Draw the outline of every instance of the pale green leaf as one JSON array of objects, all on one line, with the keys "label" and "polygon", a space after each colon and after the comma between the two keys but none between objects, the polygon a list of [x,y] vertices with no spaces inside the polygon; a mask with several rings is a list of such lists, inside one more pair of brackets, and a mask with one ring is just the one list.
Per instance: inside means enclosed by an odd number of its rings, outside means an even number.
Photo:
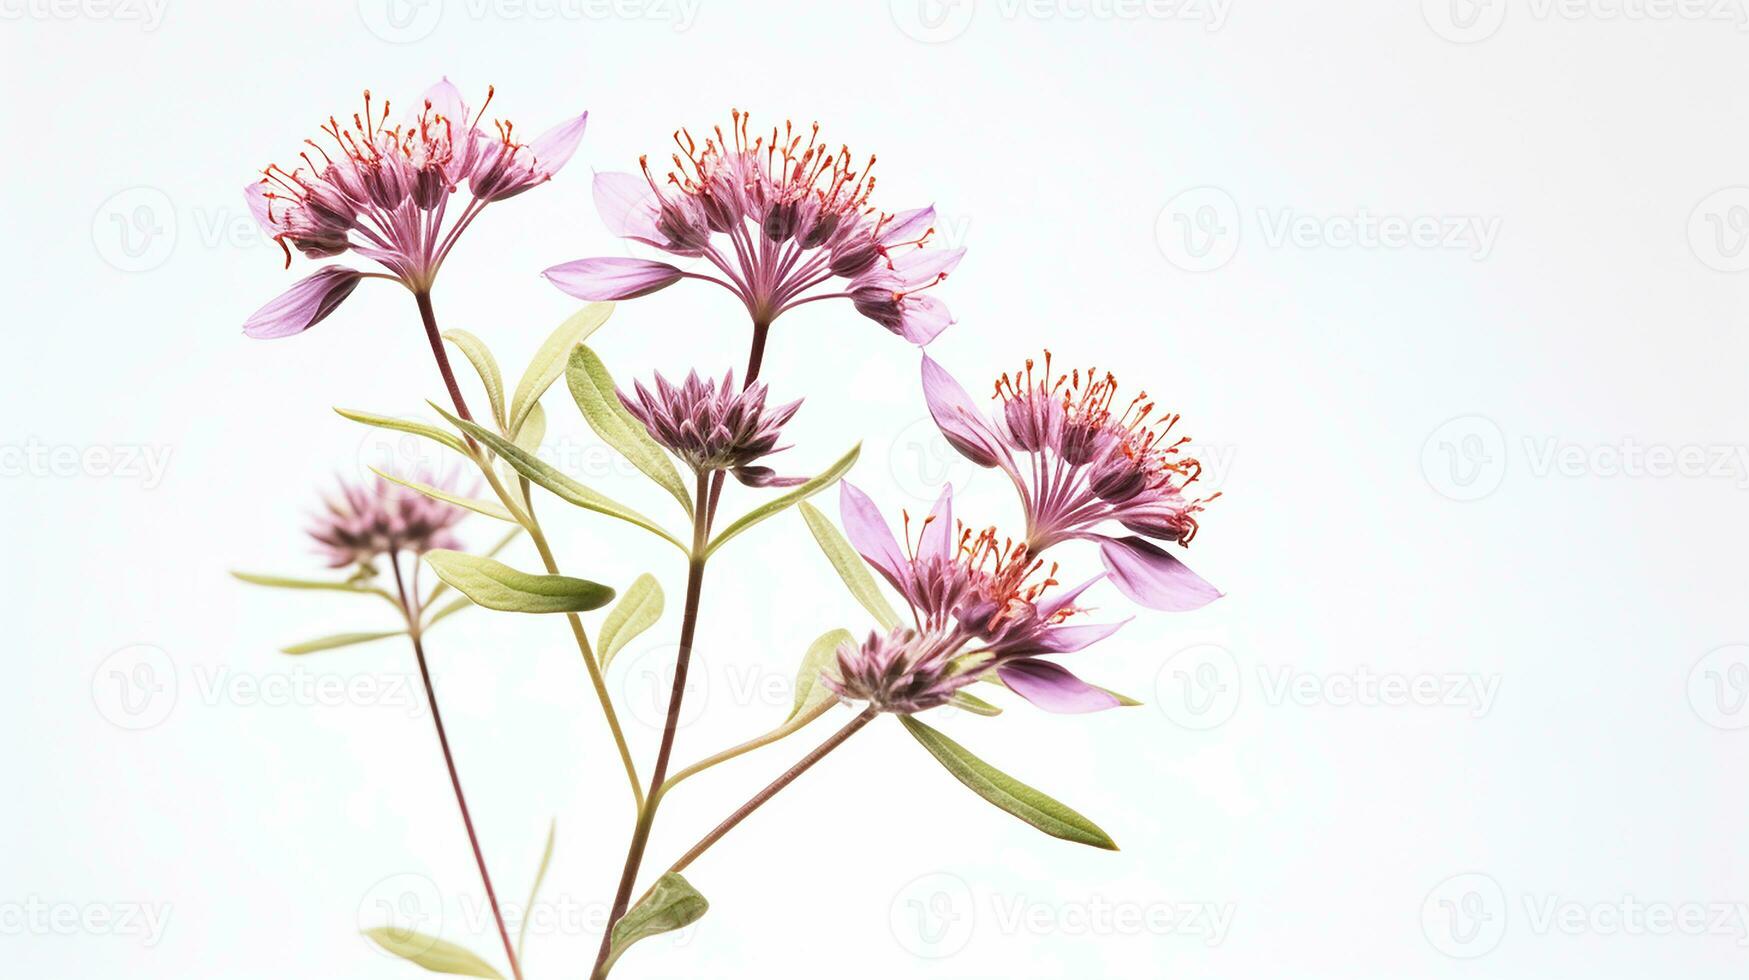
[{"label": "pale green leaf", "polygon": [[708,546],[704,554],[708,557],[729,540],[757,524],[825,489],[841,478],[855,464],[860,452],[860,442],[822,474],[755,508],[720,532]]},{"label": "pale green leaf", "polygon": [[336,412],[346,418],[371,426],[409,433],[433,440],[466,456],[472,455],[463,440],[453,434],[426,423],[371,414],[347,409],[335,408]]},{"label": "pale green leaf", "polygon": [[686,552],[686,546],[648,518],[573,480],[542,460],[487,429],[443,412],[445,418],[484,444],[521,474],[571,504],[634,524],[659,536]]},{"label": "pale green leaf", "polygon": [[545,438],[548,424],[545,409],[537,403],[527,416],[513,441],[520,448],[532,455],[538,455],[541,445]]},{"label": "pale green leaf", "polygon": [[907,715],[900,715],[900,720],[908,731],[956,778],[988,801],[1051,836],[1104,849],[1116,850],[1117,846],[1106,833],[1078,812],[990,766],[941,733]]},{"label": "pale green leaf", "polygon": [[852,595],[875,619],[885,629],[889,631],[901,625],[901,620],[881,591],[866,564],[829,517],[808,503],[800,502],[798,508],[816,541]]},{"label": "pale green leaf", "polygon": [[595,582],[559,575],[538,575],[522,572],[491,559],[460,552],[440,549],[425,553],[424,559],[444,581],[479,605],[499,611],[534,613],[582,612],[598,608],[612,600],[615,590]]},{"label": "pale green leaf", "polygon": [[619,400],[611,375],[597,355],[585,345],[579,345],[571,354],[566,374],[572,395],[589,425],[607,443],[647,476],[670,493],[690,516],[693,504],[686,485],[667,453],[657,444],[643,424],[632,415]]},{"label": "pale green leaf", "polygon": [[615,306],[611,303],[590,303],[559,325],[539,348],[518,384],[510,404],[507,431],[511,436],[517,435],[533,407],[556,379],[564,372],[572,348],[588,337],[606,321]]},{"label": "pale green leaf", "polygon": [[436,500],[454,505],[499,520],[511,523],[518,522],[504,506],[497,502],[463,496],[432,486],[418,482],[404,479],[373,467],[371,471],[384,479]]},{"label": "pale green leaf", "polygon": [[991,717],[1001,714],[1002,709],[963,690],[955,693],[948,704],[952,706],[976,715]]},{"label": "pale green leaf", "polygon": [[604,671],[613,658],[624,646],[659,620],[664,608],[664,597],[662,589],[654,577],[646,573],[641,575],[627,588],[613,608],[604,619],[598,635],[597,646],[600,666]]},{"label": "pale green leaf", "polygon": [[848,630],[836,629],[823,634],[810,644],[797,674],[792,709],[786,721],[792,720],[821,703],[834,697],[833,693],[821,680],[822,673],[831,669],[836,663],[837,649],[845,644],[856,645],[855,637]]},{"label": "pale green leaf", "polygon": [[519,964],[526,965],[523,949],[529,924],[532,917],[529,913],[533,910],[553,855],[556,833],[556,818],[549,823],[549,831],[539,866],[525,906],[516,944],[516,956]]},{"label": "pale green leaf", "polygon": [[280,652],[293,655],[302,655],[404,635],[404,630],[341,633],[285,647]]},{"label": "pale green leaf", "polygon": [[378,927],[363,931],[365,935],[386,951],[436,973],[503,980],[502,975],[478,956],[461,947],[447,941],[406,930],[390,927]]},{"label": "pale green leaf", "polygon": [[496,423],[502,430],[507,427],[504,387],[501,372],[494,356],[484,342],[469,332],[457,328],[443,332],[443,337],[462,351],[475,369],[486,391]]},{"label": "pale green leaf", "polygon": [[638,941],[685,927],[700,919],[708,910],[709,902],[678,873],[667,873],[659,879],[645,898],[627,912],[613,928],[611,951],[605,965],[610,968],[627,949]]},{"label": "pale green leaf", "polygon": [[383,590],[354,581],[331,581],[303,579],[266,575],[237,571],[232,571],[230,575],[239,580],[247,583],[264,586],[300,590],[315,590],[336,591],[362,594],[387,595]]},{"label": "pale green leaf", "polygon": [[[520,526],[511,530],[492,547],[483,553],[486,558],[495,557],[522,533],[523,529]],[[463,598],[448,605],[427,621],[426,625],[429,626],[472,603]],[[450,588],[447,583],[440,581],[432,589],[422,604],[425,608],[429,608],[431,603]]]}]

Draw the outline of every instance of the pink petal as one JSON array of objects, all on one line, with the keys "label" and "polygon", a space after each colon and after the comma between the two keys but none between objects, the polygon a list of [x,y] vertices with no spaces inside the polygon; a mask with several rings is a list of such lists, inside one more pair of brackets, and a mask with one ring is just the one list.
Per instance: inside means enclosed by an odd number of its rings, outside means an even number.
[{"label": "pink petal", "polygon": [[1120,702],[1114,695],[1087,684],[1063,668],[1052,663],[1036,660],[1017,660],[998,667],[998,675],[1013,691],[1036,706],[1055,713],[1086,713],[1120,706]]},{"label": "pink petal", "polygon": [[468,108],[459,90],[444,76],[440,81],[430,86],[423,94],[420,101],[410,108],[405,117],[408,125],[416,127],[420,117],[424,112],[426,102],[430,103],[432,112],[447,119],[451,126],[451,138],[459,144],[473,122]]},{"label": "pink petal", "polygon": [[944,485],[921,534],[917,558],[933,557],[945,562],[951,558],[954,535],[954,526],[952,516],[952,485]]},{"label": "pink petal", "polygon": [[272,339],[290,336],[303,332],[330,314],[356,287],[363,275],[359,272],[339,266],[328,266],[301,280],[250,316],[242,328],[247,336],[258,339]]},{"label": "pink petal", "polygon": [[1098,536],[1101,554],[1113,584],[1128,598],[1148,608],[1177,612],[1195,610],[1222,596],[1220,591],[1198,576],[1174,556],[1141,537],[1131,536],[1119,539]]},{"label": "pink petal", "polygon": [[847,538],[861,556],[883,574],[894,587],[904,593],[903,575],[910,567],[888,525],[871,499],[848,481],[841,481],[841,518]]},{"label": "pink petal", "polygon": [[250,212],[263,232],[271,237],[280,233],[280,229],[276,228],[270,216],[271,203],[268,199],[265,185],[258,181],[247,186],[244,191],[245,200]]},{"label": "pink petal", "polygon": [[952,249],[918,249],[903,253],[893,261],[893,273],[898,276],[906,289],[912,289],[932,283],[952,272],[963,258],[965,248]]},{"label": "pink petal", "polygon": [[930,343],[954,321],[946,306],[932,296],[914,294],[905,297],[900,305],[901,320],[897,332],[907,340],[921,347]]},{"label": "pink petal", "polygon": [[588,113],[584,112],[579,116],[556,125],[534,139],[530,146],[537,172],[549,178],[560,170],[574,154],[585,131]]},{"label": "pink petal", "polygon": [[1035,605],[1035,610],[1040,619],[1050,619],[1063,609],[1068,607],[1084,592],[1093,585],[1106,577],[1106,573],[1101,573],[1064,592],[1059,593]]},{"label": "pink petal", "polygon": [[926,403],[933,418],[944,436],[954,448],[972,462],[985,467],[995,466],[1004,456],[1001,443],[968,394],[941,366],[926,355],[922,359],[922,380]]},{"label": "pink petal", "polygon": [[661,239],[655,225],[657,209],[648,181],[640,176],[623,172],[596,173],[593,185],[594,202],[602,220],[612,234],[655,244]]},{"label": "pink petal", "polygon": [[1075,626],[1059,626],[1048,630],[1040,637],[1038,646],[1041,651],[1055,653],[1066,653],[1080,651],[1112,635],[1130,620],[1125,619],[1114,623],[1090,624]]},{"label": "pink petal", "polygon": [[915,240],[921,237],[934,222],[936,214],[933,206],[900,212],[880,231],[879,242],[884,245]]},{"label": "pink petal", "polygon": [[629,299],[653,293],[683,278],[681,270],[669,264],[635,258],[603,257],[577,260],[549,268],[541,274],[564,292],[580,299],[598,301]]}]

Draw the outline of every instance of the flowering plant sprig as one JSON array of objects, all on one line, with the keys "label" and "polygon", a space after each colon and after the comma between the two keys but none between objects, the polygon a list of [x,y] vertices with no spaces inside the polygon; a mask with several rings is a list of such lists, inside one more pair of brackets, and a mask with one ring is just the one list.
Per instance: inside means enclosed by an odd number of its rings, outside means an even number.
[{"label": "flowering plant sprig", "polygon": [[[959,263],[964,250],[930,248],[932,208],[890,214],[875,207],[872,165],[822,141],[817,126],[756,131],[742,112],[701,142],[681,130],[670,174],[598,175],[594,201],[612,232],[716,270],[709,273],[646,258],[588,258],[548,268],[547,279],[589,304],[554,329],[510,388],[488,344],[468,332],[439,329],[429,291],[461,232],[485,206],[548,181],[578,146],[584,115],[524,144],[508,122],[485,126],[445,81],[394,126],[387,103],[323,128],[334,148],[304,154],[302,167],[270,169],[247,193],[258,218],[281,245],[319,258],[354,252],[379,264],[383,273],[327,266],[248,319],[246,334],[289,337],[329,315],[363,278],[392,278],[411,290],[450,404],[429,404],[441,423],[340,408],[346,419],[426,439],[478,473],[474,487],[426,472],[386,473],[330,499],[311,532],[330,567],[353,569],[343,581],[238,574],[254,584],[375,594],[400,611],[402,629],[336,636],[286,649],[300,654],[404,634],[410,638],[455,796],[512,977],[524,977],[523,937],[512,942],[448,741],[422,639],[431,626],[466,606],[565,618],[627,777],[633,804],[625,857],[590,976],[604,978],[637,941],[696,922],[709,904],[681,873],[767,802],[880,715],[891,714],[950,774],[990,802],[1055,838],[1113,850],[1112,838],[1085,816],[990,765],[916,716],[949,708],[988,718],[1004,710],[973,691],[1005,692],[1048,712],[1078,714],[1137,703],[1087,681],[1066,667],[1129,621],[1096,615],[1087,598],[1105,583],[1143,608],[1186,613],[1220,595],[1163,546],[1188,546],[1211,496],[1194,492],[1201,470],[1147,394],[1122,402],[1111,374],[1032,361],[996,381],[991,416],[930,356],[921,358],[923,399],[949,443],[975,463],[1007,474],[1026,522],[1018,534],[957,519],[951,487],[919,522],[904,514],[898,536],[871,496],[844,479],[859,459],[860,443],[822,467],[809,449],[772,465],[805,394],[760,377],[774,320],[800,304],[841,297],[859,314],[921,347],[953,321],[933,291]],[[830,628],[809,646],[797,670],[792,710],[769,732],[677,768],[672,766],[689,665],[704,631],[700,608],[710,560],[731,542],[791,509],[799,513],[833,569],[873,622],[859,630]],[[679,553],[685,584],[663,734],[647,775],[632,757],[604,678],[619,650],[661,621],[667,604],[657,577],[646,574],[617,590],[562,573],[536,510],[544,496],[632,526]],[[677,384],[656,372],[621,385],[589,341],[621,301],[637,298],[687,278],[711,281],[737,296],[753,328],[744,372],[693,369]],[[750,797],[652,879],[642,872],[661,807],[688,778],[788,738],[843,705],[852,712],[835,732]],[[542,399],[562,377],[581,418],[600,440],[671,498],[681,520],[648,516],[599,492],[541,458],[549,414]],[[434,972],[503,977],[484,957],[437,937],[384,927],[366,933],[386,950]],[[482,555],[463,551],[453,527],[470,512],[508,525],[509,535]],[[1063,575],[1056,547],[1081,540],[1096,543],[1105,569],[1078,579]],[[490,412],[473,413],[446,350],[453,346],[470,365]],[[495,557],[519,535],[531,542],[542,568],[526,572]],[[739,517],[718,519],[729,477],[750,500]],[[838,523],[807,501],[837,485]],[[592,631],[581,615],[604,608],[607,614]],[[453,223],[445,217],[456,194],[466,194]],[[453,589],[460,597],[437,609],[432,602]],[[424,565],[441,581],[421,590]]]}]

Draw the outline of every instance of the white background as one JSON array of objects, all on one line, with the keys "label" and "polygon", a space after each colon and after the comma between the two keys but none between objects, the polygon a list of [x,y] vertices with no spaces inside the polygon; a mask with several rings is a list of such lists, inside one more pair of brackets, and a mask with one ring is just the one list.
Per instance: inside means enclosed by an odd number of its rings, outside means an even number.
[{"label": "white background", "polygon": [[[488,339],[512,375],[574,303],[535,276],[548,264],[622,250],[592,212],[588,173],[665,155],[670,131],[725,121],[731,106],[823,125],[828,138],[880,156],[879,205],[940,207],[942,239],[970,253],[940,294],[960,320],[933,350],[974,391],[1039,348],[1115,370],[1183,413],[1224,490],[1187,559],[1228,595],[1194,615],[1145,614],[1074,665],[1149,705],[1093,716],[942,717],[938,724],[988,759],[1092,816],[1123,845],[1111,854],[1048,839],[961,789],[890,721],[872,725],[688,872],[714,906],[697,928],[627,956],[624,977],[1737,977],[1749,959],[1742,764],[1749,739],[1744,394],[1749,138],[1740,7],[1437,3],[1141,5],[627,2],[618,8],[467,0],[264,5],[170,0],[166,7],[0,0],[0,61],[6,84],[4,549],[9,643],[0,717],[7,750],[0,806],[0,973],[44,978],[414,976],[356,934],[396,914],[501,963],[405,647],[393,640],[294,660],[276,647],[331,632],[389,626],[373,602],[241,587],[225,571],[316,572],[301,528],[318,492],[378,448],[330,405],[412,415],[441,390],[406,293],[369,281],[329,320],[294,340],[246,341],[240,322],[295,278],[248,221],[239,190],[367,88],[406,104],[443,73],[531,133],[586,107],[590,127],[570,170],[477,221],[438,282],[439,315]],[[628,792],[563,625],[471,610],[431,636],[432,660],[485,846],[507,904],[521,906],[552,818],[558,853],[527,950],[530,977],[584,975],[631,820]],[[816,304],[780,320],[766,368],[779,396],[807,396],[786,462],[811,471],[864,439],[855,479],[894,513],[946,477],[963,485],[963,515],[1016,525],[1003,483],[954,459],[924,419],[914,350],[838,304]],[[793,517],[726,549],[706,585],[699,718],[682,731],[676,757],[689,761],[779,721],[802,649],[823,629],[867,626]],[[694,282],[624,305],[593,341],[620,375],[739,365],[746,327],[727,293]],[[662,864],[827,731],[828,723],[701,778],[671,797],[651,849]],[[566,570],[620,585],[652,569],[679,607],[675,554],[549,499],[544,510]],[[645,769],[672,613],[610,672]],[[560,390],[551,438],[603,490],[660,512],[662,496],[608,465]],[[1413,222],[1459,229],[1456,244],[1347,238]],[[1378,678],[1439,688],[1402,704],[1365,695]],[[169,460],[159,479],[103,458],[142,448]],[[325,698],[322,677],[379,685]],[[167,915],[156,934],[105,916]]]}]

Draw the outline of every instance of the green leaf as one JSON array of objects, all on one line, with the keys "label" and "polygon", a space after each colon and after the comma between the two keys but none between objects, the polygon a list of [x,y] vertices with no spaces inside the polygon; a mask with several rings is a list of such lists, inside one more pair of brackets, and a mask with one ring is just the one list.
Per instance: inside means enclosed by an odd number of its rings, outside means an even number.
[{"label": "green leaf", "polygon": [[428,424],[410,420],[394,418],[335,407],[336,412],[345,418],[371,426],[409,433],[430,439],[467,456],[472,456],[463,440],[452,434]]},{"label": "green leaf", "polygon": [[556,818],[550,822],[548,835],[541,860],[527,901],[525,905],[516,946],[516,954],[519,964],[525,964],[523,949],[529,922],[532,917],[529,913],[533,908],[548,870],[553,853],[556,834]]},{"label": "green leaf", "polygon": [[425,553],[424,558],[442,580],[478,604],[499,611],[534,613],[582,612],[598,608],[612,600],[615,590],[595,582],[559,575],[536,575],[522,572],[491,559],[442,549]]},{"label": "green leaf", "polygon": [[[522,533],[523,529],[519,526],[511,530],[491,548],[483,553],[486,558],[495,557]],[[425,622],[427,627],[472,603],[465,599],[460,599],[443,608]],[[427,610],[435,600],[451,587],[440,580],[427,595],[422,604]],[[391,596],[391,601],[395,601]]]},{"label": "green leaf", "polygon": [[379,927],[363,931],[365,935],[386,951],[416,964],[432,972],[498,980],[503,980],[502,975],[478,956],[461,947],[443,940],[392,927]]},{"label": "green leaf", "polygon": [[614,309],[613,303],[590,303],[559,325],[540,347],[518,384],[510,405],[507,432],[514,437],[540,398],[557,378],[564,372],[571,349],[589,336],[605,322]]},{"label": "green leaf", "polygon": [[829,517],[806,502],[801,502],[797,507],[818,544],[852,595],[875,619],[885,629],[889,631],[901,625],[901,620],[880,590],[866,563],[850,544]]},{"label": "green leaf", "polygon": [[898,718],[910,733],[957,779],[991,803],[1051,836],[1108,850],[1116,850],[1117,846],[1105,832],[1076,811],[990,766],[944,735],[910,716],[903,715]]},{"label": "green leaf", "polygon": [[668,455],[655,441],[641,422],[631,415],[619,400],[611,375],[597,355],[585,345],[578,345],[570,357],[566,375],[574,399],[589,425],[601,438],[647,476],[674,496],[688,515],[692,513],[693,504],[686,485]]},{"label": "green leaf", "polygon": [[678,873],[669,873],[662,876],[652,888],[648,896],[627,912],[613,928],[611,951],[605,965],[610,968],[627,949],[638,941],[688,926],[702,917],[708,909],[709,902]]},{"label": "green leaf", "polygon": [[822,672],[831,668],[836,662],[836,654],[839,647],[845,644],[856,644],[855,637],[848,630],[836,629],[823,634],[810,644],[796,677],[792,710],[785,723],[836,695],[820,680]]},{"label": "green leaf", "polygon": [[648,518],[577,482],[543,461],[500,436],[474,423],[459,419],[438,409],[451,422],[484,444],[513,467],[517,472],[571,504],[628,522],[656,534],[683,551],[688,551],[686,546]]},{"label": "green leaf", "polygon": [[600,667],[605,670],[615,654],[634,638],[655,624],[663,613],[664,597],[661,587],[654,577],[646,573],[641,575],[628,587],[614,607],[604,619],[598,635],[597,645]]},{"label": "green leaf", "polygon": [[502,429],[507,428],[507,423],[502,376],[495,358],[487,346],[478,338],[465,330],[453,329],[442,333],[443,338],[457,347],[467,358],[475,369],[486,391],[496,423]]},{"label": "green leaf", "polygon": [[[474,605],[473,601],[465,596],[459,596],[438,610],[426,620],[424,627],[428,629],[457,612]],[[447,583],[439,583],[447,589]]]},{"label": "green leaf", "polygon": [[404,479],[373,467],[371,471],[386,480],[415,491],[428,497],[510,523],[518,523],[508,510],[497,502],[457,495],[436,487],[414,481]]},{"label": "green leaf", "polygon": [[705,556],[711,555],[729,540],[760,522],[825,489],[841,478],[855,464],[860,452],[860,442],[849,452],[821,474],[752,510],[719,533],[706,549]]},{"label": "green leaf", "polygon": [[955,693],[948,703],[952,706],[976,715],[991,717],[1001,714],[1002,709],[965,691],[961,690]]},{"label": "green leaf", "polygon": [[337,634],[302,643],[284,647],[281,652],[293,655],[302,655],[403,635],[405,630],[377,632],[354,632]]},{"label": "green leaf", "polygon": [[312,580],[266,575],[237,571],[231,571],[231,575],[238,580],[255,585],[300,590],[323,590],[365,594],[386,595],[383,590],[353,581],[334,581]]},{"label": "green leaf", "polygon": [[525,419],[514,440],[515,444],[531,455],[537,455],[547,432],[547,416],[544,408],[537,403]]}]

